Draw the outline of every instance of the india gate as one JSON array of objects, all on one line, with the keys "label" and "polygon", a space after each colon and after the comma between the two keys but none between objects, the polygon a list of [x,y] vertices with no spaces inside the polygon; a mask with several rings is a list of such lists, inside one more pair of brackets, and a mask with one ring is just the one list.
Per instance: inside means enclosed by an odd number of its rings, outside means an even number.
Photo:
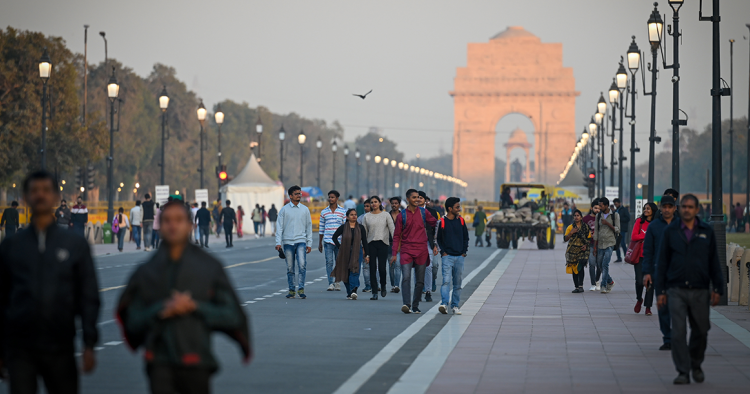
[{"label": "india gate", "polygon": [[[527,133],[533,133],[534,161],[534,176],[528,175],[528,148],[524,148],[527,153],[526,181],[554,184],[566,165],[576,141],[575,124],[575,99],[580,93],[575,90],[575,81],[572,68],[563,67],[562,43],[542,43],[540,39],[521,27],[512,26],[483,43],[468,43],[466,67],[458,67],[454,83],[454,90],[450,92],[454,104],[453,175],[468,182],[467,198],[488,201],[498,200],[500,185],[495,185],[495,149],[496,127],[502,118],[510,114],[519,114],[528,118],[535,130],[522,130]],[[515,147],[523,147],[513,141],[503,141],[509,150]],[[510,158],[509,151],[498,156]]]}]

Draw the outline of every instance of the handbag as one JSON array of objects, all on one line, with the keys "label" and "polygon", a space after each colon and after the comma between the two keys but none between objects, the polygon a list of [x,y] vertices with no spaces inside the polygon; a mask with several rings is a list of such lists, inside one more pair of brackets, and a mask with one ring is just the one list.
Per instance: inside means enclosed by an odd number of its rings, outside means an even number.
[{"label": "handbag", "polygon": [[635,241],[631,241],[627,251],[625,255],[624,261],[632,265],[635,265],[639,263],[640,257],[643,247],[643,240]]},{"label": "handbag", "polygon": [[569,265],[566,265],[566,274],[573,274],[573,266]]},{"label": "handbag", "polygon": [[115,217],[112,224],[112,231],[114,234],[118,234],[120,229],[119,224],[119,222],[117,216],[115,216]]}]

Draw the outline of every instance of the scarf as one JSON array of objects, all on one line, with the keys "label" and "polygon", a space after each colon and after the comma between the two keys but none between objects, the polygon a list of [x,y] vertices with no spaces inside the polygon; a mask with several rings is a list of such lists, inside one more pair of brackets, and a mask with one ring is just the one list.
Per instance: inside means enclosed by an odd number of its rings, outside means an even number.
[{"label": "scarf", "polygon": [[588,238],[590,231],[589,227],[584,223],[582,221],[578,227],[575,223],[572,224],[573,228],[578,228],[578,232],[572,234],[567,247],[566,254],[566,265],[577,265],[582,261],[588,261],[588,250],[589,242]]},{"label": "scarf", "polygon": [[343,229],[342,240],[336,260],[336,265],[331,275],[337,280],[348,284],[349,278],[349,273],[359,273],[359,252],[361,248],[361,237],[362,237],[360,225],[356,224],[353,233],[348,221],[342,224]]}]

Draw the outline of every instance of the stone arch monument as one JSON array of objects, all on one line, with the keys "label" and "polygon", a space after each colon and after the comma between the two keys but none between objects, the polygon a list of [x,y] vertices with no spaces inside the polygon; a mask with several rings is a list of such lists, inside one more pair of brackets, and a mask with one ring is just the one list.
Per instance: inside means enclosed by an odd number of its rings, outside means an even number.
[{"label": "stone arch monument", "polygon": [[454,90],[449,93],[454,99],[453,175],[468,182],[467,199],[498,200],[500,185],[494,185],[495,163],[495,127],[505,115],[516,113],[526,116],[534,124],[535,171],[535,182],[554,183],[563,171],[576,142],[575,123],[575,99],[580,93],[575,90],[575,81],[572,68],[562,67],[562,43],[542,43],[540,39],[521,27],[512,26],[483,43],[468,43],[467,66],[458,68],[454,83]]},{"label": "stone arch monument", "polygon": [[531,179],[530,172],[530,148],[533,146],[529,143],[524,131],[518,128],[512,132],[508,141],[504,145],[506,149],[506,160],[505,179],[507,180],[511,178],[510,173],[511,175],[510,167],[511,159],[510,154],[513,149],[520,148],[525,151],[525,156],[524,181],[528,183]]}]

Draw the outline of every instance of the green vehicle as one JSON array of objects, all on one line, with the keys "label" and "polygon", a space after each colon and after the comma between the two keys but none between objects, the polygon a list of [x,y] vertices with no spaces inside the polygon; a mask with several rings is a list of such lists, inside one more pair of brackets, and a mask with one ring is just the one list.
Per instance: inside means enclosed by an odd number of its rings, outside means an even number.
[{"label": "green vehicle", "polygon": [[[555,228],[549,224],[555,222],[555,212],[548,209],[547,196],[554,192],[554,187],[542,184],[530,183],[506,183],[501,186],[500,209],[488,218],[487,229],[496,231],[496,240],[498,248],[505,249],[512,248],[517,249],[519,239],[528,238],[536,243],[539,250],[555,249]],[[525,192],[527,197],[522,197]]]}]

